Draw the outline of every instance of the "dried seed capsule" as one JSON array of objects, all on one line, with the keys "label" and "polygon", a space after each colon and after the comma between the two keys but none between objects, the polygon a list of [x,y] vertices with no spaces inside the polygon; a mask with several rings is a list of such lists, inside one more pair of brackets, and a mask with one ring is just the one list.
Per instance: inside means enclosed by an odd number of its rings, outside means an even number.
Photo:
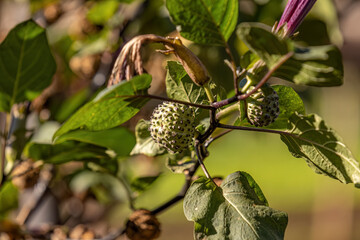
[{"label": "dried seed capsule", "polygon": [[193,108],[182,104],[169,102],[164,102],[157,107],[154,111],[151,118],[150,123],[150,132],[153,139],[162,146],[166,148],[169,152],[174,153],[178,153],[186,150],[191,143],[194,137],[195,131],[194,112]]}]

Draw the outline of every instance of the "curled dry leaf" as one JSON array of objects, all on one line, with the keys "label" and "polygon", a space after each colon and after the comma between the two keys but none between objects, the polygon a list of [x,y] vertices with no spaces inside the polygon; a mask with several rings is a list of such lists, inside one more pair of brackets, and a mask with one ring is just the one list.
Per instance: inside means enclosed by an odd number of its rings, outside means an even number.
[{"label": "curled dry leaf", "polygon": [[197,56],[184,46],[179,38],[163,37],[152,34],[145,35],[142,35],[135,37],[126,44],[125,44],[114,65],[113,70],[108,83],[108,86],[114,85],[125,79],[129,80],[136,74],[140,75],[144,73],[143,64],[140,51],[143,44],[148,43],[161,43],[165,46],[166,50],[159,50],[159,52],[166,54],[174,54],[180,62],[194,83],[201,86],[208,82],[210,78],[207,70],[203,64]]}]

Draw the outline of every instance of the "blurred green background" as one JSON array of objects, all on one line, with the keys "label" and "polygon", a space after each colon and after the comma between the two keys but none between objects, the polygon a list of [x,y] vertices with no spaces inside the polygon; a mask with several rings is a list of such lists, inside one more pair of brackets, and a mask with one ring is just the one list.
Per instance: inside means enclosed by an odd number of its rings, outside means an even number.
[{"label": "blurred green background", "polygon": [[[23,20],[32,17],[48,29],[48,37],[56,56],[58,64],[57,84],[55,88],[39,106],[40,118],[62,122],[104,84],[112,61],[122,43],[139,34],[152,33],[165,36],[176,34],[162,0],[140,1],[66,1],[46,0],[20,1],[0,0],[0,41],[4,38],[9,30]],[[318,240],[351,240],[360,239],[360,190],[351,185],[344,185],[334,180],[314,173],[306,164],[304,160],[293,158],[277,135],[234,131],[212,144],[209,149],[210,155],[206,160],[206,165],[213,176],[226,176],[235,171],[245,171],[252,175],[263,191],[271,207],[287,212],[289,216],[289,222],[285,238],[291,240],[305,239]],[[342,49],[345,72],[344,86],[333,88],[320,88],[293,86],[304,100],[308,113],[316,112],[333,128],[340,134],[357,159],[360,159],[360,93],[360,31],[358,25],[360,18],[360,2],[349,0],[322,0],[317,2],[314,9],[299,29],[300,33],[296,38],[301,44],[308,45],[335,44]],[[151,159],[139,156],[128,161],[130,168],[143,173],[162,172],[160,178],[154,183],[154,187],[139,196],[135,206],[152,209],[174,196],[182,186],[184,179],[182,175],[171,173],[165,166],[163,158]],[[280,17],[286,1],[278,0],[240,0],[239,22],[246,21],[258,21],[271,25]],[[214,81],[228,90],[232,87],[231,73],[222,60],[226,57],[224,49],[194,45],[185,41],[188,46],[202,59],[210,71]],[[192,239],[193,223],[186,220],[182,210],[182,202],[159,215],[162,226],[162,234],[160,239]],[[153,75],[154,81],[151,91],[155,94],[164,94],[164,69],[166,58],[155,54],[150,55],[152,49],[147,47],[144,56],[147,71]],[[114,204],[106,215],[106,219],[115,226],[123,224],[129,210],[121,204]],[[126,124],[130,129],[134,128],[137,119],[148,118],[156,102],[150,102],[137,118]],[[229,42],[236,55],[241,54],[244,46],[233,35]],[[63,6],[57,17],[56,9],[49,13],[51,6]],[[104,6],[100,10],[92,7],[102,2]],[[85,29],[83,19],[92,24]],[[71,100],[70,104],[64,107],[64,101]],[[110,54],[110,60],[103,59]]]}]

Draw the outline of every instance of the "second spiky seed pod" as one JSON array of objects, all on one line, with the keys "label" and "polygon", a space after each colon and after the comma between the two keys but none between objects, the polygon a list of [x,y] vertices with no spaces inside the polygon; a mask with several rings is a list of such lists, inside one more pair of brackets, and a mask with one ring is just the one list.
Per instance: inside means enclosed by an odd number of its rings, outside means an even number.
[{"label": "second spiky seed pod", "polygon": [[187,149],[190,144],[192,143],[195,133],[194,111],[193,108],[182,104],[170,102],[164,102],[157,107],[153,112],[150,122],[150,131],[151,135],[155,142],[166,148],[169,152],[174,153],[179,153]]},{"label": "second spiky seed pod", "polygon": [[[263,86],[254,93],[249,96],[246,100],[247,106],[247,116],[250,123],[255,126],[260,127],[266,126],[270,124],[275,121],[278,116],[280,111],[279,108],[279,99],[278,95],[274,89],[270,85],[266,84]],[[255,87],[251,87],[248,91],[249,92]]]}]

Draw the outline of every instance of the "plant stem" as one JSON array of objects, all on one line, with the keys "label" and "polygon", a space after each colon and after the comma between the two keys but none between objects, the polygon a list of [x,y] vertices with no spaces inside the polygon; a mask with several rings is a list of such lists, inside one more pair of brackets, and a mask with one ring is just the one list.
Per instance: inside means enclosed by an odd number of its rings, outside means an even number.
[{"label": "plant stem", "polygon": [[269,70],[259,83],[255,86],[256,87],[247,93],[243,94],[238,97],[238,100],[243,100],[247,98],[254,93],[265,84],[276,70],[283,64],[292,56],[293,56],[294,52],[289,52],[280,59],[273,68]]},{"label": "plant stem", "polygon": [[203,87],[208,98],[211,103],[214,102],[215,102],[214,96],[212,92],[211,88],[209,84],[209,82],[208,82],[204,84]]},{"label": "plant stem", "polygon": [[216,114],[216,118],[217,120],[221,120],[221,119],[225,118],[235,112],[235,111],[239,111],[239,108],[238,104],[234,104],[226,108],[221,110],[221,111]]},{"label": "plant stem", "polygon": [[255,88],[248,92],[249,93],[241,94],[239,93],[232,97],[221,101],[212,103],[211,106],[212,106],[217,109],[237,101],[246,99],[247,98],[252,94],[255,92],[265,84],[276,70],[283,64],[292,56],[293,56],[294,52],[289,52],[280,59],[266,74],[262,79],[255,87]]},{"label": "plant stem", "polygon": [[168,208],[184,198],[184,197],[192,182],[193,178],[193,177],[199,166],[200,166],[198,162],[196,162],[196,163],[192,168],[191,170],[185,173],[185,182],[182,188],[177,195],[176,195],[168,201],[163,204],[150,212],[154,215],[161,213],[164,210]]},{"label": "plant stem", "polygon": [[247,89],[251,86],[252,82],[253,81],[247,80],[246,84],[244,86],[241,90],[242,93],[246,92]]},{"label": "plant stem", "polygon": [[229,129],[212,138],[209,138],[204,144],[205,148],[206,148],[214,141],[218,139],[223,136],[232,131],[232,129]]},{"label": "plant stem", "polygon": [[263,132],[279,134],[292,135],[286,132],[277,130],[269,129],[260,128],[250,127],[236,126],[223,124],[219,123],[218,126],[220,128],[235,130],[243,130],[250,131]]},{"label": "plant stem", "polygon": [[115,97],[124,98],[147,98],[159,100],[173,102],[182,104],[199,108],[211,110],[216,108],[212,107],[214,106],[208,105],[197,104],[193,103],[179,100],[159,96],[147,94],[145,95],[125,95],[117,96]]}]

